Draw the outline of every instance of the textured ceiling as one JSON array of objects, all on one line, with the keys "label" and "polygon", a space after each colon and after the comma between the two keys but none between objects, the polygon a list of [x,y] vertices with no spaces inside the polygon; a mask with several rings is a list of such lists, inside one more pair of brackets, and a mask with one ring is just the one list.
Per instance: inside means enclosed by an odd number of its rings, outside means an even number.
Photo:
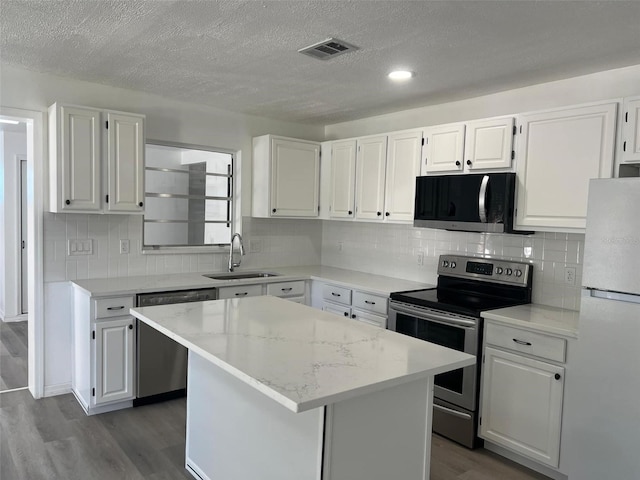
[{"label": "textured ceiling", "polygon": [[[456,99],[628,65],[640,64],[640,1],[281,1],[59,0],[0,0],[0,61],[33,70],[162,95],[237,112],[306,123],[327,124]],[[298,49],[332,36],[357,45],[361,49],[325,62],[296,53]],[[385,74],[399,66],[417,72],[413,81],[400,85],[390,83]]]}]

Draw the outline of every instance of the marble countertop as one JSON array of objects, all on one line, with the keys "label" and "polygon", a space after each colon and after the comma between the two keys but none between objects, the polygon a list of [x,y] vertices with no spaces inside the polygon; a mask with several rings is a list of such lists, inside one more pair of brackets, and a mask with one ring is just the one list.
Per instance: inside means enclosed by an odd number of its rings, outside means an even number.
[{"label": "marble countertop", "polygon": [[[300,280],[317,280],[363,290],[367,292],[386,296],[392,292],[434,287],[432,284],[418,282],[326,266],[297,266],[259,269],[262,271],[275,273],[279,275],[273,277],[236,280],[215,280],[202,276],[208,272],[158,275],[75,280],[71,283],[86,293],[94,297],[124,295],[153,292],[217,287]],[[243,269],[239,269],[236,273],[242,273]]]},{"label": "marble countertop", "polygon": [[171,305],[133,308],[129,311],[133,315],[294,412],[301,412],[472,364],[477,360],[473,356],[437,345],[274,297],[261,296],[255,297]]},{"label": "marble countertop", "polygon": [[482,313],[482,317],[489,320],[496,321],[509,325],[522,327],[540,332],[563,336],[570,338],[578,338],[579,311],[570,310],[536,304],[523,305],[498,309],[487,311]]}]

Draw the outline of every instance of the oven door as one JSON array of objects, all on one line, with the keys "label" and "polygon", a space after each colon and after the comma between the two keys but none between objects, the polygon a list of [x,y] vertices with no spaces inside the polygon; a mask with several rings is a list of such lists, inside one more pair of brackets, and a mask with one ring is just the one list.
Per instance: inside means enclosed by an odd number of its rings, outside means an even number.
[{"label": "oven door", "polygon": [[[478,352],[479,326],[479,319],[477,318],[410,305],[400,302],[390,301],[388,329],[423,340],[476,356]],[[450,403],[471,411],[476,410],[477,388],[477,364],[441,374],[435,376],[434,396]]]}]

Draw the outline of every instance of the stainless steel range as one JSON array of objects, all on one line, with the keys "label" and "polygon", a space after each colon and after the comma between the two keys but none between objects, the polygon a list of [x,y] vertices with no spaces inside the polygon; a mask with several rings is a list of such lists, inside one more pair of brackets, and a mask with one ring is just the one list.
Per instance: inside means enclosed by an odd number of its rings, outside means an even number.
[{"label": "stainless steel range", "polygon": [[526,263],[452,255],[442,255],[439,260],[437,288],[392,293],[390,297],[388,329],[477,356],[479,361],[474,365],[435,376],[433,423],[433,431],[471,448],[475,448],[479,441],[477,434],[478,423],[477,419],[480,378],[481,344],[483,326],[480,312],[531,302],[532,266]]}]

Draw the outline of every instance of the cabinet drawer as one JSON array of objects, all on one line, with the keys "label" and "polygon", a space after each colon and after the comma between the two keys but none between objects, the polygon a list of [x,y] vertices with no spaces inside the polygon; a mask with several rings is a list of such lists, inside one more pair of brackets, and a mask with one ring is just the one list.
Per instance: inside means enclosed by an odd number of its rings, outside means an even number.
[{"label": "cabinet drawer", "polygon": [[129,315],[129,309],[134,306],[134,296],[129,296],[127,297],[119,297],[98,299],[94,300],[94,306],[95,318],[103,318]]},{"label": "cabinet drawer", "polygon": [[280,296],[278,297],[293,296],[300,296],[305,294],[305,281],[292,281],[290,282],[283,282],[271,283],[267,284],[267,295]]},{"label": "cabinet drawer", "polygon": [[355,291],[353,293],[353,300],[352,304],[354,308],[357,308],[362,310],[366,310],[386,316],[387,314],[387,306],[388,298],[376,295]]},{"label": "cabinet drawer", "polygon": [[386,328],[387,321],[387,317],[373,314],[354,309],[351,317],[359,321],[382,328]]},{"label": "cabinet drawer", "polygon": [[243,285],[227,287],[223,287],[218,289],[218,299],[239,298],[253,296],[258,296],[262,295],[262,284],[256,284],[254,285]]},{"label": "cabinet drawer", "polygon": [[346,288],[333,285],[323,285],[323,298],[330,301],[346,305],[351,305],[351,296],[352,292],[351,289]]},{"label": "cabinet drawer", "polygon": [[348,318],[352,317],[351,316],[351,309],[349,306],[345,306],[328,302],[323,302],[322,309],[323,311]]},{"label": "cabinet drawer", "polygon": [[565,363],[566,344],[566,340],[561,338],[553,337],[538,333],[502,325],[496,325],[491,323],[487,323],[486,328],[486,343],[492,345],[554,361]]}]

